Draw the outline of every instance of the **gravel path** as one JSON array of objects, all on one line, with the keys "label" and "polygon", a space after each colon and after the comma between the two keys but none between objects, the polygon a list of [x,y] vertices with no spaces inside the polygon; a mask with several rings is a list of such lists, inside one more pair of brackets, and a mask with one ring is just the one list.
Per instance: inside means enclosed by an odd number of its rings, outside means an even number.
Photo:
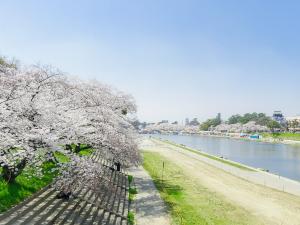
[{"label": "gravel path", "polygon": [[134,181],[138,191],[135,202],[137,210],[136,215],[137,225],[166,225],[170,224],[170,219],[168,214],[167,209],[158,192],[150,176],[141,166],[137,168],[133,168],[128,172],[134,177]]},{"label": "gravel path", "polygon": [[300,225],[300,197],[259,185],[253,183],[237,177],[221,169],[211,165],[206,160],[206,158],[199,155],[168,144],[156,141],[145,140],[141,147],[146,150],[160,153],[162,155],[180,167],[184,173],[193,178],[195,182],[198,182],[210,190],[222,195],[230,202],[245,209],[250,213],[263,221],[263,224],[277,225]]}]

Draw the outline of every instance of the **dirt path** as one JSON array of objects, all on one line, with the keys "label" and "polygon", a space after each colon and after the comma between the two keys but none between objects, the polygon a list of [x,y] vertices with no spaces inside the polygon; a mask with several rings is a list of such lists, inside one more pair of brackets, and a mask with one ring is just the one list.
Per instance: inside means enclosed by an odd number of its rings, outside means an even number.
[{"label": "dirt path", "polygon": [[165,204],[161,199],[159,193],[156,188],[151,178],[145,170],[141,167],[137,168],[134,168],[129,171],[130,174],[133,175],[136,187],[137,187],[138,193],[135,201],[137,210],[136,215],[137,225],[166,225],[170,224],[170,221]]},{"label": "dirt path", "polygon": [[171,145],[146,139],[142,144],[141,148],[148,150],[158,152],[178,165],[186,175],[192,177],[195,181],[200,183],[211,190],[223,195],[226,199],[234,204],[244,208],[251,214],[260,218],[264,224],[276,225],[300,225],[300,197],[278,191],[259,185],[254,184],[234,176],[222,170],[207,164],[196,154],[191,152],[187,152]]}]

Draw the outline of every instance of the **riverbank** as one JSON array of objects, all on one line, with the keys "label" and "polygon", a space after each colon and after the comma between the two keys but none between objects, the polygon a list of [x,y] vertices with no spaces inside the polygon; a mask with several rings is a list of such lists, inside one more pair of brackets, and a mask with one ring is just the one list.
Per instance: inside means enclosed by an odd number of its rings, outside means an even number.
[{"label": "riverbank", "polygon": [[[175,147],[176,150],[183,154],[188,155],[191,157],[199,159],[215,167],[223,170],[236,176],[251,182],[292,194],[300,197],[300,182],[295,180],[290,179],[276,174],[273,174],[261,168],[256,168],[249,166],[230,160],[218,157],[199,150],[194,149],[186,146],[178,144],[174,142],[167,140],[152,138],[153,141],[160,143],[162,142]],[[197,156],[193,155],[192,153],[196,154]]]},{"label": "riverbank", "polygon": [[193,149],[184,145],[175,143],[168,140],[158,139],[155,138],[156,140],[161,141],[174,146],[177,147],[181,148],[185,150],[190,151],[197,154],[201,155],[210,159],[212,159],[223,163],[224,164],[228,164],[228,165],[236,167],[243,170],[254,171],[256,171],[257,170],[253,168],[243,164],[239,163],[226,159],[212,155],[209,154],[202,151]]},{"label": "riverbank", "polygon": [[300,134],[299,137],[293,139],[293,138],[287,135],[287,136],[283,134],[275,135],[270,134],[266,133],[260,134],[262,136],[258,139],[250,138],[240,137],[240,134],[234,133],[215,134],[211,133],[201,132],[195,135],[214,137],[223,138],[227,138],[239,140],[250,141],[258,142],[271,143],[286,144],[291,145],[295,145],[300,146]]},{"label": "riverbank", "polygon": [[[162,142],[146,139],[143,143],[141,147],[149,152],[157,153],[167,160],[175,165],[178,169],[178,175],[183,174],[183,177],[195,192],[190,192],[195,198],[200,196],[206,190],[211,193],[215,193],[216,199],[222,199],[221,203],[216,200],[209,202],[209,197],[207,200],[207,205],[211,210],[214,206],[213,201],[217,205],[230,204],[235,207],[228,211],[232,213],[232,217],[237,218],[242,218],[235,214],[235,209],[245,210],[246,214],[237,214],[240,215],[245,215],[258,220],[257,222],[247,224],[299,224],[300,218],[300,198],[296,196],[269,188],[261,185],[254,184],[229,173],[208,163],[211,159],[196,154]],[[225,165],[237,170],[240,170],[229,165]],[[256,173],[258,172],[242,171],[249,173]],[[166,176],[167,180],[173,176]],[[198,185],[204,188],[197,189]],[[215,161],[217,165],[222,162]],[[252,221],[247,219],[241,221]],[[237,222],[235,224],[246,224]],[[221,224],[229,224],[227,223],[218,223]],[[211,222],[207,224],[215,224]],[[222,218],[223,214],[219,217]],[[197,205],[195,200],[195,206]]]},{"label": "riverbank", "polygon": [[[195,182],[193,178],[186,173],[178,166],[170,160],[158,153],[149,151],[145,151],[143,154],[144,158],[144,166],[154,180],[156,186],[162,197],[169,207],[173,220],[173,224],[241,224],[245,225],[256,224],[262,224],[245,210],[237,207],[225,200],[223,196],[217,195],[216,193],[209,190],[199,183]],[[164,170],[162,173],[162,167],[164,163]]]}]

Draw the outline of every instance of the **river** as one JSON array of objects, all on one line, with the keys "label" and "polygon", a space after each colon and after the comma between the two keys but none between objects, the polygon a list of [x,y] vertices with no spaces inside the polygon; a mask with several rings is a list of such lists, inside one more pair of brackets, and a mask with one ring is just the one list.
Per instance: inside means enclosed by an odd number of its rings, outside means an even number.
[{"label": "river", "polygon": [[300,181],[300,146],[297,146],[282,144],[265,143],[238,139],[231,139],[227,138],[193,135],[189,136],[183,135],[151,135],[158,137],[191,147],[208,153],[217,156],[223,156],[224,158],[257,168],[261,168],[269,170],[269,172],[295,180]]}]

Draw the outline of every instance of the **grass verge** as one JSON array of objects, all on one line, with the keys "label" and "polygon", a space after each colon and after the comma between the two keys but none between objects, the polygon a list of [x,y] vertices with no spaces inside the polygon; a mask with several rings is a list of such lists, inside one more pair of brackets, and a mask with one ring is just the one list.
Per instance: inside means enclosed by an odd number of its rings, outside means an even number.
[{"label": "grass verge", "polygon": [[[254,217],[250,216],[247,211],[228,202],[221,196],[209,190],[197,182],[191,177],[183,172],[181,168],[158,153],[148,152],[143,152],[144,160],[143,166],[151,176],[162,198],[168,206],[174,223],[177,224],[218,225],[229,224],[242,225],[259,224]],[[161,170],[164,161],[164,171]],[[162,172],[165,179],[162,181]]]},{"label": "grass verge", "polygon": [[156,140],[161,141],[168,144],[175,146],[188,151],[195,153],[208,158],[221,162],[228,165],[236,167],[240,169],[254,172],[257,170],[251,169],[251,168],[238,163],[220,158],[216,156],[210,155],[203,152],[201,152],[198,150],[193,149],[185,146],[183,145],[178,144],[167,140],[156,139]]},{"label": "grass verge", "polygon": [[285,140],[300,141],[300,133],[262,133],[263,138],[269,138]]},{"label": "grass verge", "polygon": [[130,210],[127,216],[127,220],[129,225],[134,225],[135,223],[135,216],[133,212],[131,211]]},{"label": "grass verge", "polygon": [[132,175],[128,175],[128,181],[130,186],[133,180],[133,176]]},{"label": "grass verge", "polygon": [[135,188],[130,187],[129,190],[129,200],[131,203],[134,199],[137,193],[137,189]]}]

